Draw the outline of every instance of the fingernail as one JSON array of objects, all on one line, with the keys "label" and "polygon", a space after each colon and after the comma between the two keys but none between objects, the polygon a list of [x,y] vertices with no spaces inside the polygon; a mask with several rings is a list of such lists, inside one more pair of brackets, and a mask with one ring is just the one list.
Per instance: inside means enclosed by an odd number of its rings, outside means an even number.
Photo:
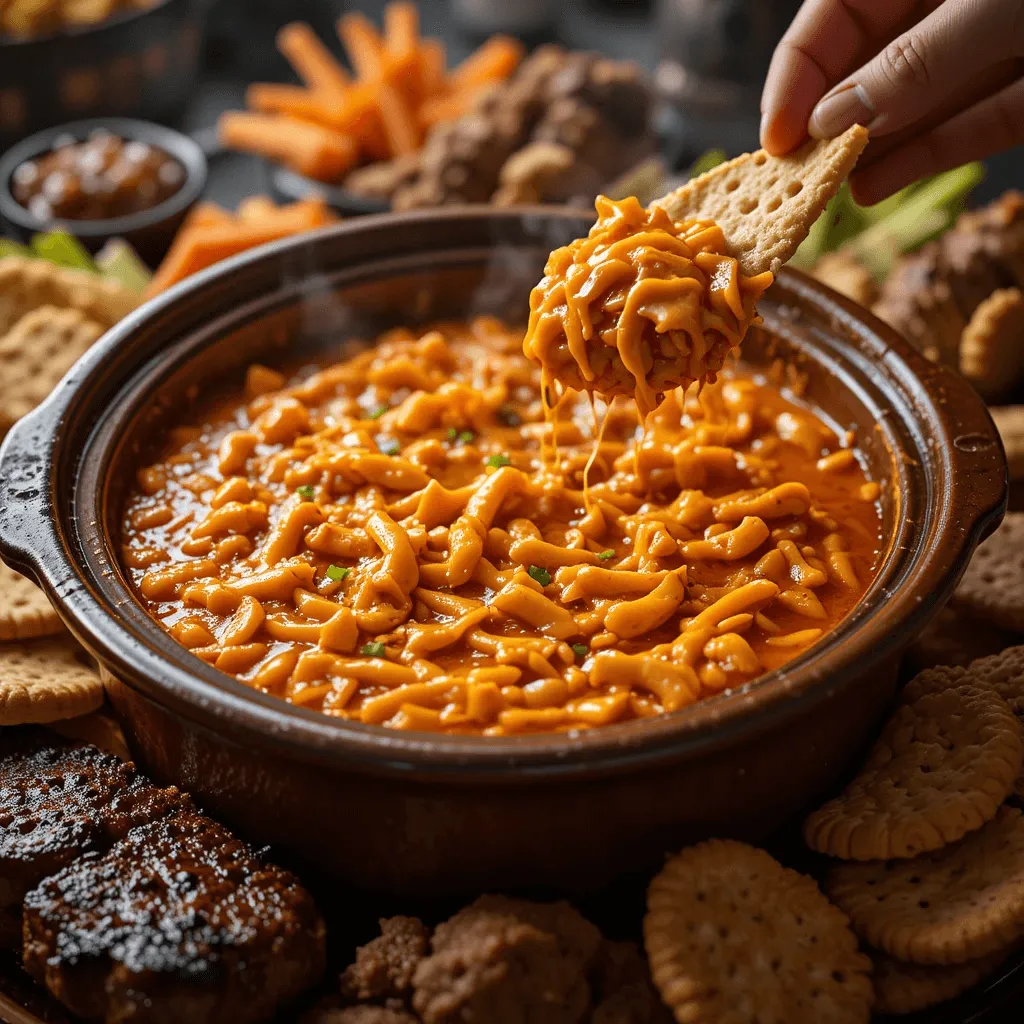
[{"label": "fingernail", "polygon": [[759,131],[759,139],[763,147],[772,118],[769,112],[764,112],[761,117]]},{"label": "fingernail", "polygon": [[874,108],[863,86],[859,84],[851,84],[819,101],[812,113],[808,125],[808,133],[815,138],[833,138],[841,134],[856,123],[864,124],[873,119]]}]

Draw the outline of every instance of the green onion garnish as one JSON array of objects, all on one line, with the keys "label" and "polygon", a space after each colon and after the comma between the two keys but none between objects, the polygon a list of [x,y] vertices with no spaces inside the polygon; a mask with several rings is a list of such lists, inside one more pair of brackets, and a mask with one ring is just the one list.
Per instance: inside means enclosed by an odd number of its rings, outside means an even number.
[{"label": "green onion garnish", "polygon": [[503,454],[489,456],[486,461],[486,465],[492,468],[500,468],[511,465],[511,461],[508,455]]},{"label": "green onion garnish", "polygon": [[400,448],[398,441],[390,441],[379,447],[379,449],[384,455],[395,456],[399,454]]},{"label": "green onion garnish", "polygon": [[339,582],[343,580],[349,575],[350,571],[349,567],[340,567],[332,564],[327,567],[326,574],[327,578],[333,582]]},{"label": "green onion garnish", "polygon": [[615,556],[615,551],[610,549],[599,553],[598,558],[604,561],[607,561]]},{"label": "green onion garnish", "polygon": [[552,579],[551,573],[545,568],[534,565],[531,565],[527,571],[529,576],[537,582],[543,587],[547,586],[551,583]]},{"label": "green onion garnish", "polygon": [[464,430],[458,434],[458,440],[464,444],[471,443],[474,439],[475,436],[473,432],[469,430]]},{"label": "green onion garnish", "polygon": [[584,658],[589,652],[588,646],[584,644],[573,644],[572,649],[575,655],[579,658]]},{"label": "green onion garnish", "polygon": [[449,427],[447,433],[447,438],[449,442],[453,443],[457,440],[458,434],[458,430],[454,427]]},{"label": "green onion garnish", "polygon": [[365,656],[379,658],[384,658],[386,655],[386,647],[384,643],[380,642],[371,642],[362,646],[361,653]]},{"label": "green onion garnish", "polygon": [[379,405],[369,412],[369,418],[375,420],[381,418],[388,410],[388,405]]},{"label": "green onion garnish", "polygon": [[315,496],[315,488],[311,485],[308,484],[297,487],[296,492],[303,500],[312,501]]}]

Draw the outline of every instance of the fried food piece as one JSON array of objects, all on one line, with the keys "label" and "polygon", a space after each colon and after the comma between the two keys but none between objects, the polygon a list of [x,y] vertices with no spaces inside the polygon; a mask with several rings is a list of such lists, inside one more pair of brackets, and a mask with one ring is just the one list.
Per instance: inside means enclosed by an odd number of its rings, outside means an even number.
[{"label": "fried food piece", "polygon": [[413,1006],[426,1024],[454,1024],[465,1021],[486,1021],[490,1024],[573,1024],[583,1020],[589,1004],[589,989],[586,972],[598,949],[601,938],[597,928],[566,903],[541,904],[486,894],[437,927],[431,943],[432,954],[421,962],[415,971]]},{"label": "fried food piece", "polygon": [[25,898],[24,963],[26,970],[73,1013],[110,1022],[144,1021],[156,1024],[222,1022],[245,1024],[264,1020],[320,977],[324,961],[324,925],[310,895],[291,874],[262,861],[253,850],[211,819],[188,810],[134,829],[105,854],[87,854],[43,882]]},{"label": "fried food piece", "polygon": [[404,999],[411,994],[413,977],[417,967],[428,953],[429,930],[419,919],[410,917],[398,916],[380,921],[381,935],[367,944],[357,949],[355,962],[343,971],[340,980],[340,991],[345,998],[353,1000],[376,1000],[394,997]]},{"label": "fried food piece", "polygon": [[0,753],[0,947],[15,948],[20,940],[22,921],[22,901],[26,893],[48,875],[57,872],[82,854],[104,850],[133,828],[190,805],[189,798],[174,788],[161,789],[142,777],[130,762],[123,762],[89,746],[78,746],[42,729],[27,727],[2,729]]}]

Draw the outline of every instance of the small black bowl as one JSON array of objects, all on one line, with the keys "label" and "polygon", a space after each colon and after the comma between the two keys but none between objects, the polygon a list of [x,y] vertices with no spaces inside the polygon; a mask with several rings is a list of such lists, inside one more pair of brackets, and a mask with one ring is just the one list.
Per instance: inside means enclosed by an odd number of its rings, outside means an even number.
[{"label": "small black bowl", "polygon": [[207,161],[201,146],[191,138],[167,127],[144,121],[116,118],[97,118],[54,127],[37,133],[8,150],[0,160],[0,218],[12,233],[26,241],[35,233],[54,228],[55,222],[41,221],[15,199],[12,189],[12,178],[18,166],[50,152],[57,138],[70,137],[82,142],[95,130],[105,130],[126,140],[142,142],[163,150],[179,162],[185,171],[185,179],[180,189],[163,202],[147,210],[120,217],[101,220],[69,220],[57,223],[76,236],[88,250],[95,252],[110,238],[119,237],[129,241],[144,259],[152,264],[161,259],[178,228],[205,188],[207,177]]},{"label": "small black bowl", "polygon": [[158,0],[149,8],[126,11],[98,24],[62,30],[46,36],[32,38],[0,37],[0,151],[31,133],[60,122],[103,115],[137,117],[166,122],[176,118],[194,91],[209,0]]},{"label": "small black bowl", "polygon": [[305,199],[315,196],[322,197],[329,206],[339,213],[348,216],[354,216],[389,212],[391,207],[387,200],[365,196],[349,190],[340,185],[334,185],[316,181],[285,168],[275,167],[271,178],[275,193],[279,199],[289,202]]}]

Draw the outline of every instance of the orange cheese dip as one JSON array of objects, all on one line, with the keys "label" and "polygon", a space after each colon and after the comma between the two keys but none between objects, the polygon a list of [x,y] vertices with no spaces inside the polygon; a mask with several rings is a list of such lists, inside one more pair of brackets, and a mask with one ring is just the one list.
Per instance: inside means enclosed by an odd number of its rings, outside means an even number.
[{"label": "orange cheese dip", "polygon": [[633,394],[642,416],[647,414],[665,392],[697,382],[713,382],[728,353],[738,347],[755,317],[754,305],[774,279],[770,273],[746,278],[728,252],[721,229],[711,221],[674,222],[662,208],[646,209],[633,197],[617,203],[600,196],[596,201],[597,221],[587,236],[550,253],[544,277],[531,294],[531,314],[524,346],[525,355],[544,370],[545,382],[557,380],[568,387],[608,396]]},{"label": "orange cheese dip", "polygon": [[[123,516],[123,558],[141,601],[158,622],[197,656],[257,690],[339,718],[396,728],[493,735],[580,729],[670,712],[745,684],[807,650],[854,606],[871,580],[879,546],[878,486],[867,481],[855,449],[798,400],[765,380],[729,370],[698,399],[671,392],[639,431],[632,402],[592,403],[589,396],[567,391],[545,421],[540,372],[522,354],[522,334],[490,318],[423,331],[393,330],[355,356],[292,381],[260,365],[249,369],[244,395],[194,413],[193,425],[172,431],[156,461],[142,469]],[[557,440],[557,460],[541,450]]]}]

